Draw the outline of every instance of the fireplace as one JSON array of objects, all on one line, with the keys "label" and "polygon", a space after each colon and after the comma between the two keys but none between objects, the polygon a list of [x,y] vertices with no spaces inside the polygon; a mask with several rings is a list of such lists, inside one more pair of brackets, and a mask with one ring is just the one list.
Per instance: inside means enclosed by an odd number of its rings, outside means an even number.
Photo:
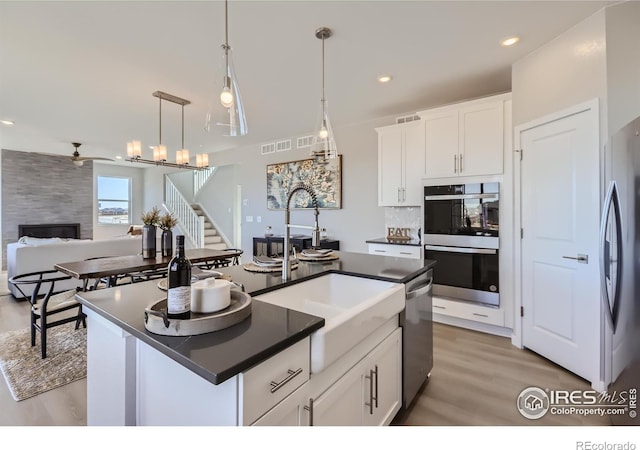
[{"label": "fireplace", "polygon": [[80,237],[80,223],[73,223],[69,224],[24,224],[18,225],[18,231],[19,237],[26,236],[40,238],[51,238],[53,237],[79,239]]}]

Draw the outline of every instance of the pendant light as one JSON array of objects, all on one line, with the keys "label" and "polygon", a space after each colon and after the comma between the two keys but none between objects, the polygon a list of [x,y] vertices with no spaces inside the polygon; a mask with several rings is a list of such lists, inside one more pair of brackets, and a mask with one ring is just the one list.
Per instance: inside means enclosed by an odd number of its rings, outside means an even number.
[{"label": "pendant light", "polygon": [[[151,94],[159,99],[159,134],[158,145],[153,147],[153,159],[142,158],[142,148],[141,141],[137,140],[131,141],[127,143],[127,161],[131,162],[149,164],[183,169],[196,170],[202,170],[208,168],[208,154],[196,154],[196,167],[190,165],[189,150],[185,148],[184,141],[184,106],[190,104],[190,101],[161,91],[156,91]],[[181,106],[181,123],[182,127],[181,142],[181,149],[176,151],[176,163],[167,162],[167,150],[166,146],[162,144],[162,101],[167,101],[177,104]]]},{"label": "pendant light", "polygon": [[328,104],[325,95],[325,50],[324,41],[332,35],[331,29],[322,26],[315,31],[315,36],[322,41],[322,94],[319,115],[313,136],[311,148],[311,155],[315,157],[323,157],[326,159],[338,158],[337,150],[328,112]]},{"label": "pendant light", "polygon": [[228,41],[228,0],[225,0],[225,43],[221,46],[222,50],[221,70],[219,72],[219,78],[216,79],[216,86],[215,93],[206,116],[205,129],[208,132],[230,136],[242,136],[247,134],[248,130],[246,121],[244,108],[241,97],[233,64],[232,51]]}]

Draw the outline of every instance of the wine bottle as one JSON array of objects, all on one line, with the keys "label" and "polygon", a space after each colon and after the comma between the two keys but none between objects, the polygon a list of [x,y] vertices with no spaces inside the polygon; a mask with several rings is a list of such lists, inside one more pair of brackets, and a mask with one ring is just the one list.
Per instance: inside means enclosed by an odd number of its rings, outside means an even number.
[{"label": "wine bottle", "polygon": [[180,319],[190,319],[191,297],[191,262],[185,257],[184,240],[184,235],[176,235],[176,256],[173,257],[168,266],[168,285],[167,314],[169,318]]}]

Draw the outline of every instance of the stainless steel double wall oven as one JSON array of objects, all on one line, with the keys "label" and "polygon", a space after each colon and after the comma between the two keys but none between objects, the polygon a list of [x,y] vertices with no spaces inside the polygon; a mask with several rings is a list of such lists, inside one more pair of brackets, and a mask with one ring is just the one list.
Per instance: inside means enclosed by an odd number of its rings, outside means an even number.
[{"label": "stainless steel double wall oven", "polygon": [[436,260],[433,283],[433,295],[498,307],[500,303],[499,296],[499,183],[483,183],[431,186],[424,186],[424,232],[423,239],[426,259]]}]

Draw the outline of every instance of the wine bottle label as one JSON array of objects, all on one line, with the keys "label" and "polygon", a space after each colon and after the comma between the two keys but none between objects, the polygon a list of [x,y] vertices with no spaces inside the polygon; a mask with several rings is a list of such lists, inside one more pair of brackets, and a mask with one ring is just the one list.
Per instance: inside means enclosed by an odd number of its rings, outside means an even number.
[{"label": "wine bottle label", "polygon": [[168,296],[167,300],[168,312],[170,314],[178,314],[190,311],[190,305],[191,301],[190,297],[191,291],[191,286],[177,286],[179,287],[172,288],[168,290]]}]

